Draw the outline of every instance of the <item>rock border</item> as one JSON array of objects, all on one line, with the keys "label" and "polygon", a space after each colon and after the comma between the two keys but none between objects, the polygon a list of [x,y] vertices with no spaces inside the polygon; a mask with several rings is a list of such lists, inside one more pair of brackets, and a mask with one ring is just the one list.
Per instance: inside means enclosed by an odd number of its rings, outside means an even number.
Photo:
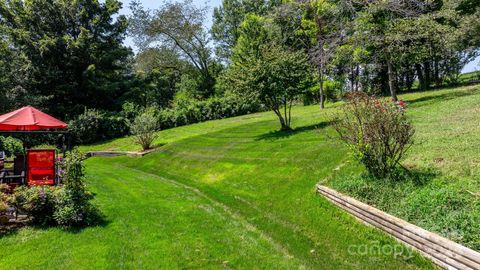
[{"label": "rock border", "polygon": [[138,157],[142,157],[154,151],[155,151],[155,149],[151,149],[146,151],[140,152],[120,151],[89,151],[86,153],[87,157],[110,157],[121,156]]},{"label": "rock border", "polygon": [[480,269],[480,253],[426,230],[384,212],[325,186],[318,184],[316,187],[316,191],[335,204],[348,212],[365,223],[373,226],[382,230],[396,239],[406,244],[416,250],[439,266],[446,269],[476,270]]}]

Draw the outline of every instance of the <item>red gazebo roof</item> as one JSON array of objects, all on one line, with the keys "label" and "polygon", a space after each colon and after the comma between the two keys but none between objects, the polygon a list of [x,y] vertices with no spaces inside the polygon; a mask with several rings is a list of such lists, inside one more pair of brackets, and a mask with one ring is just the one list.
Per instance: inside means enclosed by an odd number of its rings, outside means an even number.
[{"label": "red gazebo roof", "polygon": [[67,124],[31,106],[27,106],[17,110],[0,116],[0,131],[31,131],[53,129],[63,129],[68,127]]}]

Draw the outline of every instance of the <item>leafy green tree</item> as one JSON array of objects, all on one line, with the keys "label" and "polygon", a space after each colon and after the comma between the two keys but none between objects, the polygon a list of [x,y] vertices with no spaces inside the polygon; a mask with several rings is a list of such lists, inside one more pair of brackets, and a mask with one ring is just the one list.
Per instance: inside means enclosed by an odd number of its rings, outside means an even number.
[{"label": "leafy green tree", "polygon": [[245,57],[242,62],[234,62],[226,72],[223,79],[232,92],[249,97],[257,97],[278,116],[281,127],[281,130],[291,130],[291,109],[294,102],[298,96],[306,91],[311,86],[311,70],[306,55],[300,51],[292,51],[286,50],[277,45],[268,44],[261,47],[258,56]]},{"label": "leafy green tree", "polygon": [[137,115],[133,121],[129,123],[130,131],[133,136],[135,143],[139,144],[143,150],[147,150],[151,148],[153,141],[157,138],[158,134],[156,133],[158,129],[158,123],[156,115],[156,110],[150,107],[146,109],[138,115]]},{"label": "leafy green tree", "polygon": [[132,102],[141,107],[151,107],[149,106],[165,107],[169,106],[177,90],[177,84],[180,82],[182,74],[191,73],[193,69],[191,64],[179,58],[174,51],[168,48],[163,47],[159,48],[152,48],[141,51],[135,57],[134,70],[135,68],[135,76],[129,89],[123,98],[129,102]]},{"label": "leafy green tree", "polygon": [[214,74],[211,69],[212,57],[211,49],[209,45],[210,38],[204,26],[206,8],[198,8],[194,6],[191,0],[186,0],[182,2],[166,3],[154,12],[144,9],[140,3],[135,1],[131,3],[130,7],[132,11],[132,15],[129,19],[130,23],[130,33],[134,36],[136,45],[140,48],[140,51],[150,50],[152,47],[162,49],[168,48],[180,59],[188,62],[195,68],[200,78],[199,90],[205,98],[213,95],[215,81]]},{"label": "leafy green tree", "polygon": [[319,85],[319,92],[320,108],[323,109],[325,101],[324,84],[336,51],[342,40],[343,35],[342,30],[342,18],[339,13],[339,10],[335,4],[331,2],[323,0],[315,0],[313,1],[308,1],[305,7],[305,13],[303,17],[302,23],[304,27],[306,35],[310,37],[311,43],[309,47],[310,60],[316,68]]},{"label": "leafy green tree", "polygon": [[239,37],[240,37],[239,28],[242,23],[248,14],[253,14],[261,16],[264,15],[273,10],[273,8],[280,5],[282,1],[280,0],[223,0],[222,5],[214,9],[213,16],[213,23],[211,31],[213,39],[216,43],[216,54],[221,58],[225,60],[230,58],[232,55],[232,51],[236,44]]},{"label": "leafy green tree", "polygon": [[233,50],[232,58],[233,62],[240,62],[245,61],[252,57],[257,58],[261,56],[261,47],[267,43],[272,41],[271,34],[266,27],[266,20],[264,17],[254,14],[248,14],[245,19],[239,27],[238,31],[240,35]]},{"label": "leafy green tree", "polygon": [[[115,109],[121,106],[117,102],[127,87],[129,72],[127,62],[131,52],[122,44],[126,30],[127,22],[124,16],[114,18],[122,6],[118,0],[107,0],[102,2],[91,0],[78,0],[74,1],[64,0],[2,0],[0,4],[0,32],[10,51],[18,54],[29,67],[27,79],[16,83],[15,87],[23,89],[26,95],[44,97],[42,104],[51,113],[64,116],[80,113],[86,107],[90,107],[106,109]],[[15,70],[20,74],[24,72],[25,64],[18,66]]]}]

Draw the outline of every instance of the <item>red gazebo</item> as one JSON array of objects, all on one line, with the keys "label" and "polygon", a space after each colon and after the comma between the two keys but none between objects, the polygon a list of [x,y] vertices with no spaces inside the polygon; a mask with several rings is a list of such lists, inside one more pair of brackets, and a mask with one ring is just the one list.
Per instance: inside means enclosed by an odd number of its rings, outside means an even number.
[{"label": "red gazebo", "polygon": [[0,130],[5,131],[33,131],[55,129],[64,129],[68,127],[67,124],[31,106],[27,106],[14,111],[0,116]]},{"label": "red gazebo", "polygon": [[[28,185],[52,185],[56,183],[56,176],[55,159],[56,153],[55,149],[31,149],[25,151],[27,156],[19,157],[20,161],[14,161],[14,168],[13,173],[5,170],[0,171],[0,182],[4,182],[8,179],[10,183],[20,180],[20,184],[25,184],[25,178]],[[69,125],[31,106],[27,106],[0,116],[0,134],[19,134],[23,135],[37,133],[62,133],[55,130],[62,129],[66,129]],[[15,168],[20,166],[23,162],[23,169]]]}]

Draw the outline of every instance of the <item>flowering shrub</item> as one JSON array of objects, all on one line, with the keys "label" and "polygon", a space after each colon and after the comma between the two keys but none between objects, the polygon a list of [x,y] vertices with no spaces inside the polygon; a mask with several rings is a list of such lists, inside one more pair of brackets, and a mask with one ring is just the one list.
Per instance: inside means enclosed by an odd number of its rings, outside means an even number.
[{"label": "flowering shrub", "polygon": [[9,201],[10,199],[8,193],[7,195],[8,187],[8,186],[4,184],[0,184],[0,225],[7,223],[9,219],[7,215],[7,212],[9,208]]},{"label": "flowering shrub", "polygon": [[348,101],[343,108],[343,113],[335,122],[334,126],[341,139],[351,148],[356,158],[365,166],[369,173],[376,177],[383,178],[392,176],[398,166],[400,161],[412,143],[412,139],[414,134],[414,128],[408,120],[405,114],[405,109],[406,103],[402,100],[396,102],[392,100],[384,100],[361,93],[353,93],[348,96]]},{"label": "flowering shrub", "polygon": [[28,214],[31,218],[32,223],[41,226],[53,225],[55,222],[53,218],[53,214],[55,210],[56,200],[56,194],[59,189],[58,187],[44,186],[34,186],[30,187],[24,186],[16,188],[12,197],[11,204],[20,212]]},{"label": "flowering shrub", "polygon": [[0,184],[0,215],[4,214],[7,210],[8,209],[8,205],[9,197],[7,193],[8,191],[8,186],[5,184]]},{"label": "flowering shrub", "polygon": [[72,150],[62,161],[60,170],[63,175],[63,185],[56,195],[56,201],[55,210],[53,217],[57,224],[66,227],[76,227],[93,225],[101,219],[101,215],[99,211],[91,202],[93,195],[88,191],[84,182],[84,170],[83,161],[85,157],[82,153],[77,150]]},{"label": "flowering shrub", "polygon": [[63,159],[57,159],[58,173],[62,175],[63,186],[23,186],[16,188],[10,199],[4,205],[0,201],[0,215],[3,208],[9,207],[13,207],[19,212],[27,214],[31,219],[32,223],[43,226],[52,225],[59,225],[63,227],[76,227],[93,225],[101,220],[101,215],[99,211],[91,202],[93,195],[87,191],[84,181],[84,170],[82,162],[85,156],[75,149]]}]

